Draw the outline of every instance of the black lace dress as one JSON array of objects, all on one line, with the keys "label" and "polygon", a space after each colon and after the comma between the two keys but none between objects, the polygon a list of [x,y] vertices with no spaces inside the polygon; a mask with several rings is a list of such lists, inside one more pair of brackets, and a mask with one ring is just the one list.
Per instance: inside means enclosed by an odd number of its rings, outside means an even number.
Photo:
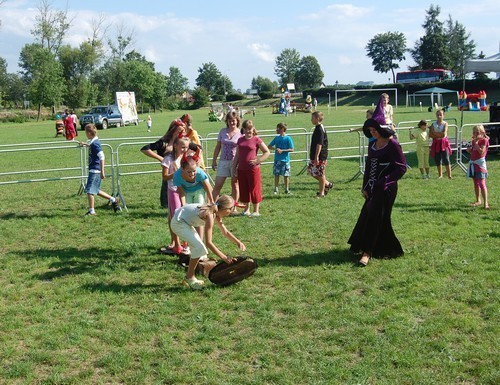
[{"label": "black lace dress", "polygon": [[350,250],[354,252],[365,252],[374,257],[380,257],[384,256],[395,257],[403,254],[403,249],[392,228],[391,217],[392,208],[397,195],[397,182],[407,170],[406,161],[399,143],[392,138],[385,147],[379,149],[375,149],[375,142],[370,143],[364,176],[362,191],[367,191],[368,197],[363,206],[357,222],[348,241],[351,246]]}]

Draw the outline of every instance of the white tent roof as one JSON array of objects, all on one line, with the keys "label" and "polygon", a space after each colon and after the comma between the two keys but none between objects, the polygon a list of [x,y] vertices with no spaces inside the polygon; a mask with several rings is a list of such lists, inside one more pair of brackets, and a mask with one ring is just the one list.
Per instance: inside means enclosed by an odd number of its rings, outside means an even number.
[{"label": "white tent roof", "polygon": [[476,72],[500,72],[500,53],[491,56],[484,59],[471,59],[465,61],[465,73]]}]

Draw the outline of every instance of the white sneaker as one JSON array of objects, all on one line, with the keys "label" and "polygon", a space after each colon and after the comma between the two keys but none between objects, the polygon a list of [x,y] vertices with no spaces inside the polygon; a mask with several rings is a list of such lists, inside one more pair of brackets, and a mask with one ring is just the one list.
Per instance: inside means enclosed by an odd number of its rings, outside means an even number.
[{"label": "white sneaker", "polygon": [[276,186],[274,189],[274,195],[277,195],[279,192],[278,188]]},{"label": "white sneaker", "polygon": [[203,280],[199,280],[195,277],[194,277],[190,279],[184,278],[183,283],[183,284],[188,286],[192,289],[196,290],[200,290],[202,289],[204,285],[204,281]]}]

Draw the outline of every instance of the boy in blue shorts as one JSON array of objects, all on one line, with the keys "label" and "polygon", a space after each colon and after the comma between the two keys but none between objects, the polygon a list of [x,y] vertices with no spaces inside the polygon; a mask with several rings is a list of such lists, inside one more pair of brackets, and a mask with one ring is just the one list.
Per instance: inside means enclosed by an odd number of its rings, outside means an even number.
[{"label": "boy in blue shorts", "polygon": [[121,210],[118,197],[111,196],[100,189],[102,179],[105,179],[105,170],[104,165],[105,157],[99,140],[97,136],[97,130],[94,124],[87,124],[85,127],[85,131],[86,135],[89,140],[88,143],[79,142],[79,145],[89,147],[89,172],[87,184],[84,191],[87,195],[89,204],[89,209],[86,215],[96,216],[94,205],[95,203],[95,194],[106,199],[110,202],[115,212]]},{"label": "boy in blue shorts", "polygon": [[279,190],[278,188],[279,184],[279,177],[283,175],[285,190],[285,194],[290,194],[289,184],[290,170],[291,172],[290,163],[290,152],[294,152],[294,146],[292,138],[286,134],[287,127],[285,123],[278,123],[276,131],[278,135],[272,140],[268,147],[271,150],[275,149],[273,171],[275,178],[274,194],[278,194]]}]

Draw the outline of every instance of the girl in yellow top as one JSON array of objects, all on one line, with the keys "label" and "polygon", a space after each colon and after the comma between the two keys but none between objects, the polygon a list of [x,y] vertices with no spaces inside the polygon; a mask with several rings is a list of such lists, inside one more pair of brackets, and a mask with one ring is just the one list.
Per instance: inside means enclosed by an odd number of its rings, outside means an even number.
[{"label": "girl in yellow top", "polygon": [[429,146],[427,128],[427,123],[425,120],[421,120],[418,124],[419,131],[415,134],[410,127],[410,140],[415,140],[417,148],[416,151],[418,162],[418,166],[421,173],[422,178],[426,179],[430,179],[429,154]]}]

